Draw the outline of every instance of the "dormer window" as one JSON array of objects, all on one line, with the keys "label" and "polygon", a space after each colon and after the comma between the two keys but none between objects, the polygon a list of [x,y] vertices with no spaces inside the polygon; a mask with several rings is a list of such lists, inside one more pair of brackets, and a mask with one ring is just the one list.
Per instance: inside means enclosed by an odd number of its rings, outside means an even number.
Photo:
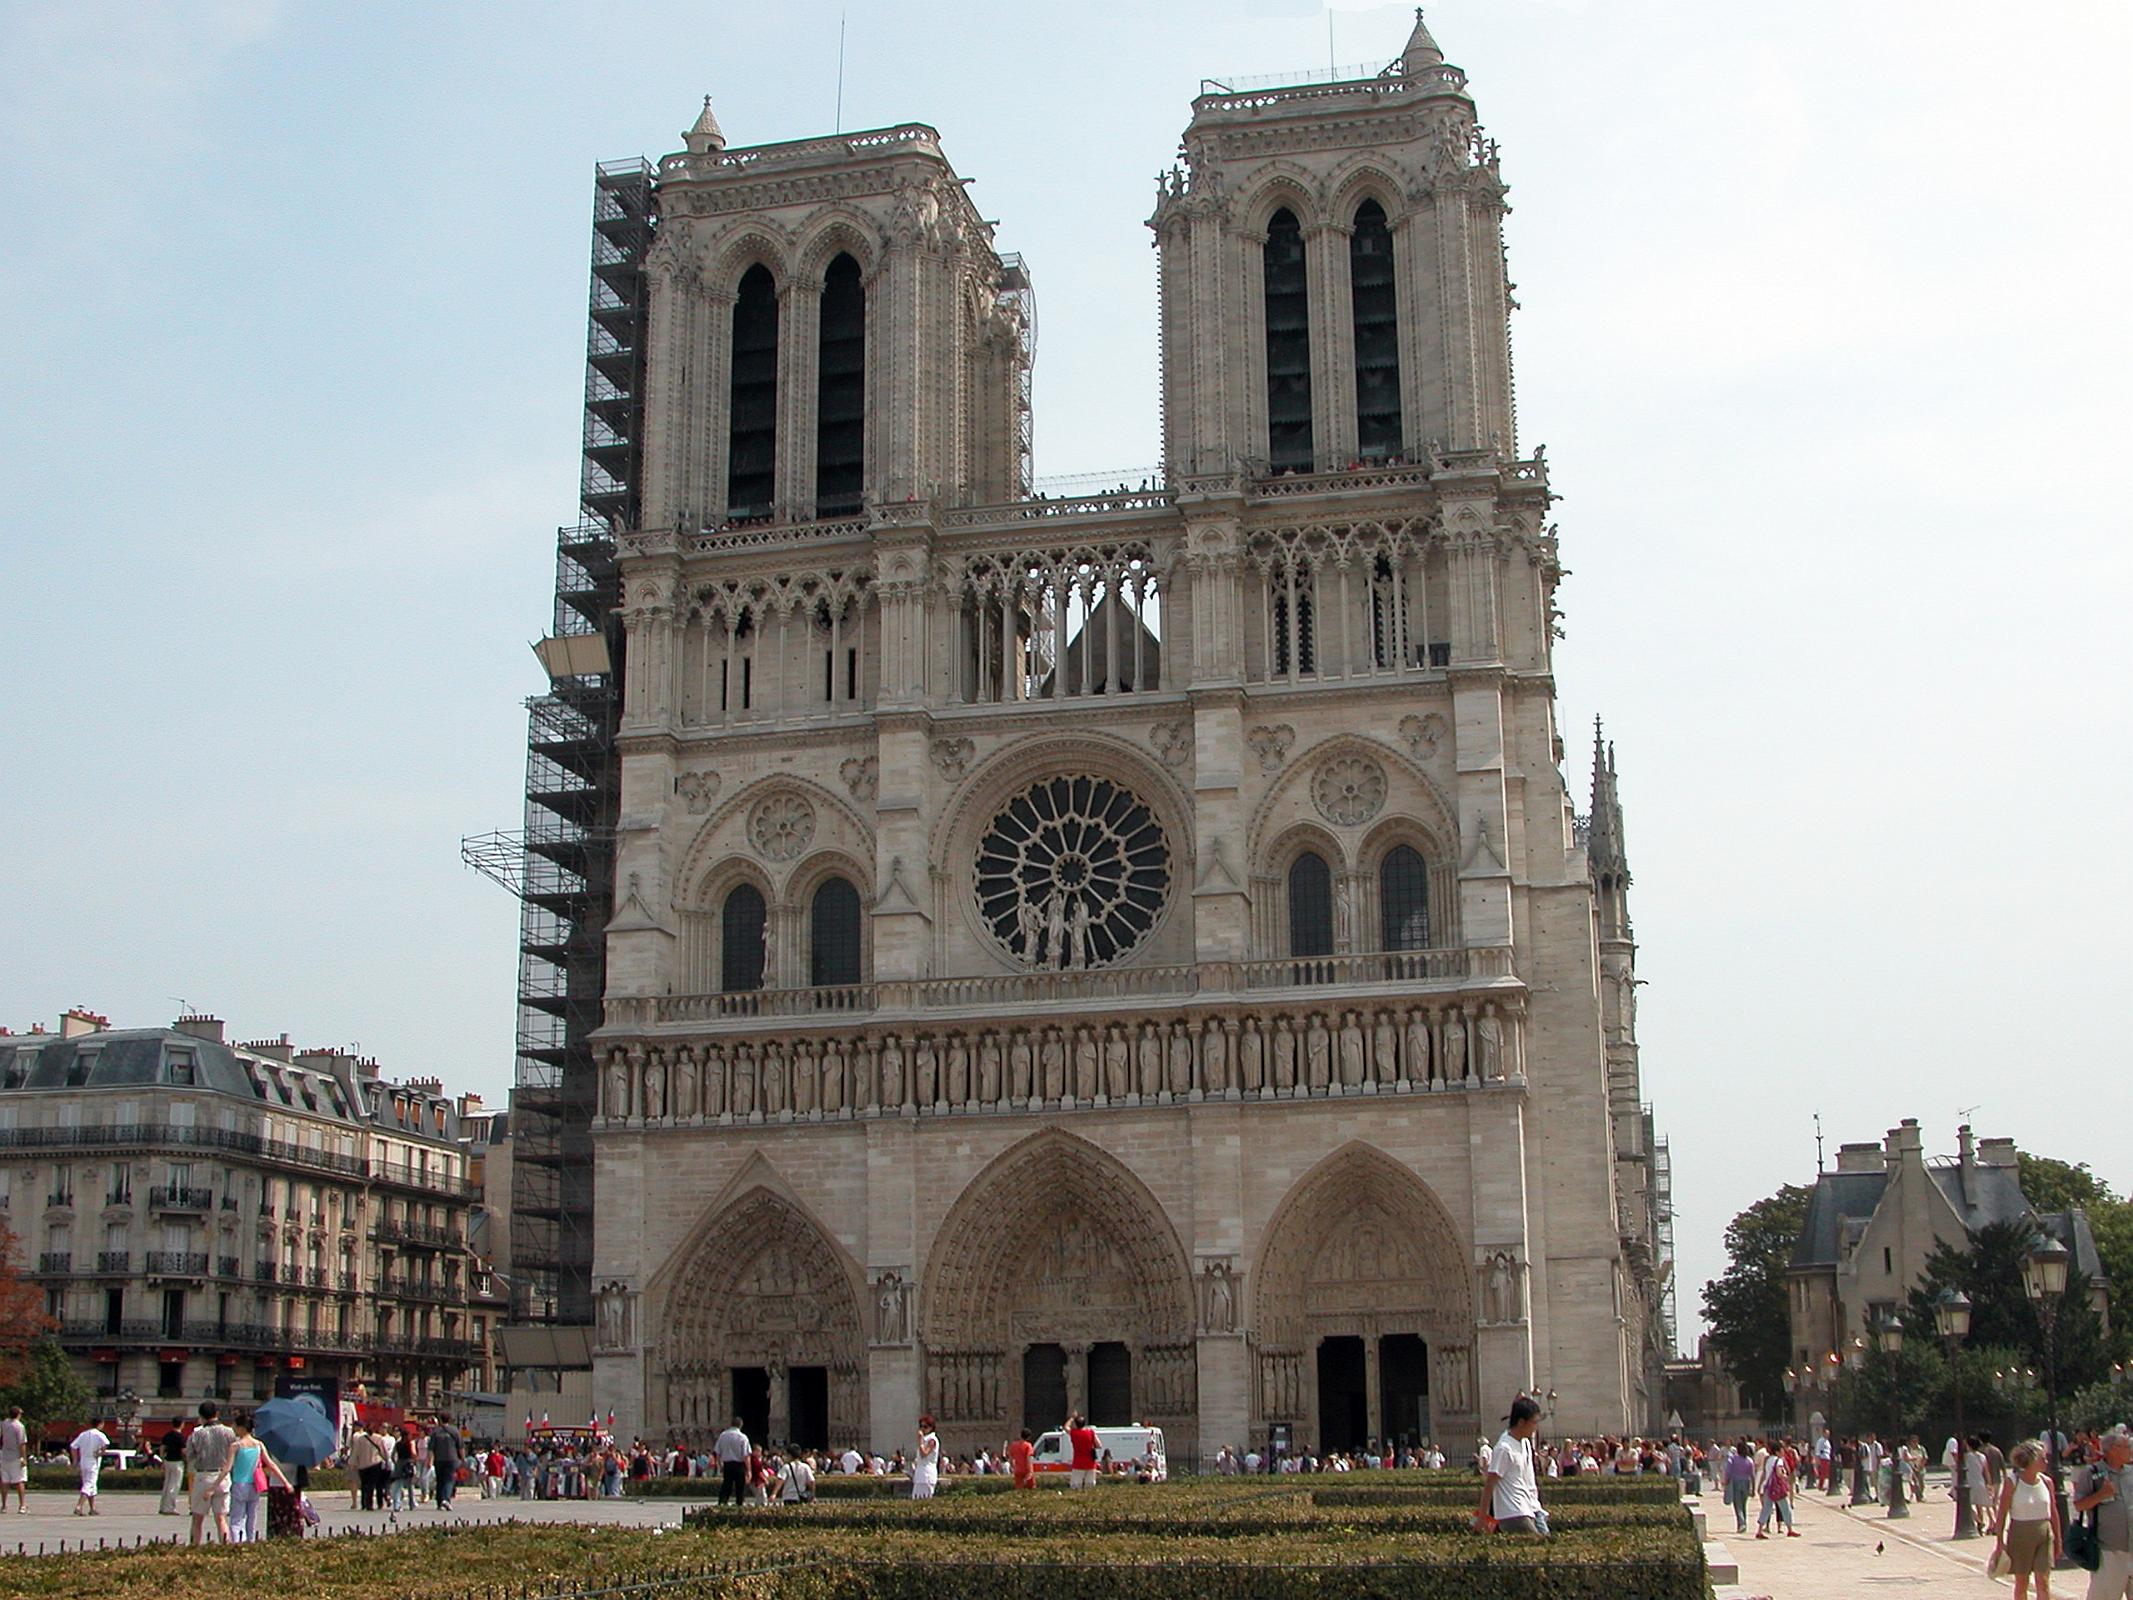
[{"label": "dormer window", "polygon": [[171,1050],[168,1056],[168,1081],[174,1085],[191,1086],[196,1082],[196,1066],[194,1054],[188,1050]]}]

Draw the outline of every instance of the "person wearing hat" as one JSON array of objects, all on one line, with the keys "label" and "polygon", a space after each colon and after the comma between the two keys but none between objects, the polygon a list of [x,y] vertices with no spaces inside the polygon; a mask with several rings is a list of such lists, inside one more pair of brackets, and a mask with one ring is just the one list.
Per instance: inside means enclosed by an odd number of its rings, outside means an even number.
[{"label": "person wearing hat", "polygon": [[2088,1600],[2123,1600],[2133,1593],[2133,1437],[2122,1424],[2102,1436],[2102,1463],[2086,1468],[2077,1478],[2072,1511],[2077,1517],[2095,1511],[2097,1537],[2101,1558],[2087,1585]]},{"label": "person wearing hat", "polygon": [[1548,1532],[1546,1517],[1539,1498],[1534,1463],[1534,1440],[1539,1428],[1540,1408],[1531,1396],[1519,1395],[1505,1419],[1508,1425],[1489,1453],[1484,1484],[1473,1523],[1479,1531]]}]

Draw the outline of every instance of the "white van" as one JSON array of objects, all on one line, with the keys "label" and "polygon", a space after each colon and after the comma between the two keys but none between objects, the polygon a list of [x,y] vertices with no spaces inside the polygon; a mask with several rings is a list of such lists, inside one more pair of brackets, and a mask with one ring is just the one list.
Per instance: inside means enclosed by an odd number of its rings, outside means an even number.
[{"label": "white van", "polygon": [[[1163,1430],[1151,1425],[1096,1427],[1099,1469],[1132,1477],[1143,1463],[1151,1466],[1153,1481],[1167,1481],[1167,1458]],[[1065,1429],[1046,1431],[1035,1441],[1031,1465],[1038,1474],[1067,1474],[1072,1468],[1072,1450]]]}]

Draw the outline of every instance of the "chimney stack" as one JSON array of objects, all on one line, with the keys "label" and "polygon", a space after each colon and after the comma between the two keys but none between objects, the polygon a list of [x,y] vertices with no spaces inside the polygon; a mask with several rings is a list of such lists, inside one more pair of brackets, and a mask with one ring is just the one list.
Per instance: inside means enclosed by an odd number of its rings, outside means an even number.
[{"label": "chimney stack", "polygon": [[224,1020],[206,1014],[186,1014],[177,1018],[173,1025],[174,1031],[201,1040],[218,1044],[224,1043]]},{"label": "chimney stack", "polygon": [[105,1030],[109,1027],[109,1018],[90,1011],[82,1007],[74,1007],[62,1014],[60,1036],[63,1040],[79,1037]]}]

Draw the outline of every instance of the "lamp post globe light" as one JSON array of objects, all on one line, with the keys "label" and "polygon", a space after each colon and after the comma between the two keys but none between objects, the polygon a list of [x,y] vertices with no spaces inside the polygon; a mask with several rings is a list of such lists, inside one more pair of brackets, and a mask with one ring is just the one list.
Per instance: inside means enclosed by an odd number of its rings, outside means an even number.
[{"label": "lamp post globe light", "polygon": [[1934,1303],[1935,1328],[1949,1356],[1954,1409],[1956,1449],[1952,1490],[1955,1508],[1954,1539],[1976,1537],[1967,1478],[1967,1441],[1958,1353],[1969,1332],[1972,1304],[1966,1295],[1952,1286],[1943,1288]]},{"label": "lamp post globe light", "polygon": [[2053,1498],[2058,1507],[2062,1528],[2067,1524],[2061,1470],[2057,1405],[2057,1318],[2068,1280],[2070,1251],[2055,1238],[2040,1232],[2022,1261],[2024,1291],[2034,1310],[2043,1336],[2045,1361],[2044,1382],[2048,1426],[2047,1451]]},{"label": "lamp post globe light", "polygon": [[1891,1429],[1887,1455],[1890,1465],[1890,1484],[1886,1514],[1891,1519],[1909,1518],[1910,1512],[1904,1493],[1905,1466],[1902,1451],[1902,1422],[1899,1387],[1899,1358],[1904,1337],[1902,1325],[1893,1313],[1883,1315],[1876,1329],[1877,1340],[1887,1359]]}]

